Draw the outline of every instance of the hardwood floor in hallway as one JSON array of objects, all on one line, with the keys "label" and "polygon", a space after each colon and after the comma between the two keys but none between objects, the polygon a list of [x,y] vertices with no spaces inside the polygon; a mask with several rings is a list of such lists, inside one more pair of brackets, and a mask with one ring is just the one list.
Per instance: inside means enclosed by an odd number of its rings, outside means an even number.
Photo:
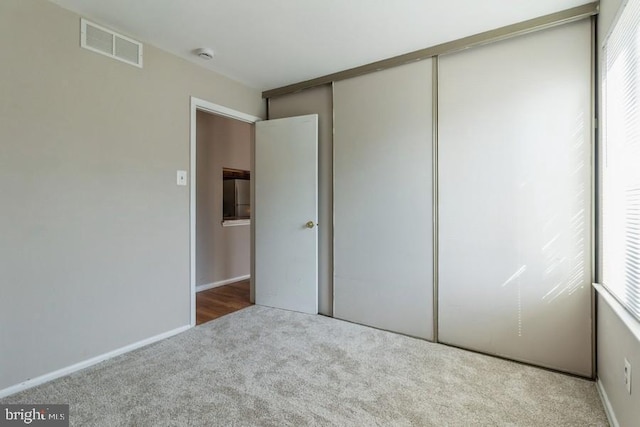
[{"label": "hardwood floor in hallway", "polygon": [[196,325],[201,324],[252,305],[250,301],[250,289],[249,280],[242,281],[196,293]]}]

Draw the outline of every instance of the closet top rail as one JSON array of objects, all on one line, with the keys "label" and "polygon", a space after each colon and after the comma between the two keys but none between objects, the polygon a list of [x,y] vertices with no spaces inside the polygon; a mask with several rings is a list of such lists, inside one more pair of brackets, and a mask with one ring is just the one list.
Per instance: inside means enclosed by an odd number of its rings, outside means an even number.
[{"label": "closet top rail", "polygon": [[271,98],[297,92],[306,89],[378,71],[429,58],[470,48],[568,23],[596,15],[599,11],[599,2],[594,2],[536,18],[509,25],[427,48],[338,72],[262,92],[262,98]]}]

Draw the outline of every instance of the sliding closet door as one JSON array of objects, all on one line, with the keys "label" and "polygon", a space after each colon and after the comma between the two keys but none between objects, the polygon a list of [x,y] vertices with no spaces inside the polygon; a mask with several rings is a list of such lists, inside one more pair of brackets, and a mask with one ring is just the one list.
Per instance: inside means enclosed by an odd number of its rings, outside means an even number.
[{"label": "sliding closet door", "polygon": [[591,376],[591,268],[590,264],[591,184],[590,170],[591,158],[591,29],[589,20],[580,22],[441,57],[439,72],[439,337],[442,342],[581,375]]},{"label": "sliding closet door", "polygon": [[432,60],[419,62],[334,83],[334,317],[427,339],[432,339],[432,76]]}]

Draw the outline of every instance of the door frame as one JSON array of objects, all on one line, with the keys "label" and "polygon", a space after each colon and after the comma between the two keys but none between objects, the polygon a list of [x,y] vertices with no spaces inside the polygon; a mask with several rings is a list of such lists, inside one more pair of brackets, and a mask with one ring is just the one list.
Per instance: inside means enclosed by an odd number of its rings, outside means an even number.
[{"label": "door frame", "polygon": [[[190,162],[189,179],[190,183],[189,200],[189,210],[190,214],[189,225],[189,238],[190,276],[189,280],[190,286],[190,324],[192,327],[196,325],[196,150],[197,139],[196,130],[196,122],[197,110],[238,120],[247,123],[253,124],[264,119],[244,113],[224,106],[191,96],[190,101]],[[250,270],[251,278],[251,295],[254,295],[253,289],[254,263],[253,221],[251,223],[251,266]],[[253,171],[253,160],[251,168]]]}]

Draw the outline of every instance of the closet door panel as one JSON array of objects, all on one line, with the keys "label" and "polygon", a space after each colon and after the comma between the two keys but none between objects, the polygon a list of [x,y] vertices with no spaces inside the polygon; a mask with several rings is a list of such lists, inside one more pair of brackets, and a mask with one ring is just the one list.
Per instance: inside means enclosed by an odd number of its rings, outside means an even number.
[{"label": "closet door panel", "polygon": [[432,301],[433,252],[432,221],[432,60],[427,60],[334,83],[334,317],[418,337],[432,339],[433,318]]},{"label": "closet door panel", "polygon": [[591,26],[588,20],[559,27],[441,57],[439,67],[439,335],[441,342],[586,376],[591,375],[591,185]]}]

